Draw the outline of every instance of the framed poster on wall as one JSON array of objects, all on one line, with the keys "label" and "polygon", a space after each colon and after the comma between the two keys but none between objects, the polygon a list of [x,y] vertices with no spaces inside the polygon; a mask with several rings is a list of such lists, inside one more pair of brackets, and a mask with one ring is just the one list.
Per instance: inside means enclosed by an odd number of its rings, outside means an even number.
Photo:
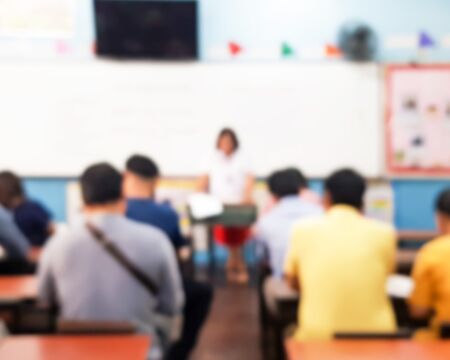
[{"label": "framed poster on wall", "polygon": [[423,176],[450,176],[450,65],[420,65],[416,66],[404,65],[387,66],[386,77],[386,142],[387,170],[390,175]]}]

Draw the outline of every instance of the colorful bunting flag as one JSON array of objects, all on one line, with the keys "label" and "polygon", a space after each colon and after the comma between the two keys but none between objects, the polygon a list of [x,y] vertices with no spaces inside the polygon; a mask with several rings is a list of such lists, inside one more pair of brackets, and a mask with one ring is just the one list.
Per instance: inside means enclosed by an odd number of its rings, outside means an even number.
[{"label": "colorful bunting flag", "polygon": [[240,54],[243,50],[241,46],[238,44],[234,42],[230,42],[228,45],[229,50],[231,54],[231,55],[236,56]]},{"label": "colorful bunting flag", "polygon": [[63,40],[58,40],[57,42],[56,40],[55,46],[56,52],[60,55],[65,55],[69,53],[70,52],[70,48],[67,42]]},{"label": "colorful bunting flag", "polygon": [[419,33],[419,47],[423,48],[436,46],[435,45],[435,42],[433,38],[427,33],[423,31]]},{"label": "colorful bunting flag", "polygon": [[281,55],[284,57],[289,57],[293,55],[294,55],[295,51],[294,51],[293,47],[291,47],[289,43],[283,42],[281,48]]},{"label": "colorful bunting flag", "polygon": [[342,54],[341,50],[337,47],[336,46],[331,44],[327,44],[325,48],[325,53],[327,57],[340,57]]}]

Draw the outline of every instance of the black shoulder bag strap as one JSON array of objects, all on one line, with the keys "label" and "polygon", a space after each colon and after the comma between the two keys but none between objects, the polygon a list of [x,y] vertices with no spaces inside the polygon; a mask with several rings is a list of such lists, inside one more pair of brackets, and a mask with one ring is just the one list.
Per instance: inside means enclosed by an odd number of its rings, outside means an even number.
[{"label": "black shoulder bag strap", "polygon": [[112,257],[116,259],[119,264],[123,266],[138,282],[146,288],[151,295],[157,296],[158,292],[158,288],[154,282],[144,273],[132,263],[129,260],[117,246],[106,238],[105,234],[99,229],[90,223],[86,223],[87,228],[94,238]]}]

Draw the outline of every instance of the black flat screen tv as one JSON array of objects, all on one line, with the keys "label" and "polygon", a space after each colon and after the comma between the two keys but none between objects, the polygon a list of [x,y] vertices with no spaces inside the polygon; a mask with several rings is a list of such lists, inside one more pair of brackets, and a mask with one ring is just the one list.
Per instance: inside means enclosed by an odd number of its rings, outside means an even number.
[{"label": "black flat screen tv", "polygon": [[198,58],[197,1],[177,1],[169,0],[163,1],[141,0],[95,0],[96,52],[98,56],[128,59],[184,60],[193,60]]}]

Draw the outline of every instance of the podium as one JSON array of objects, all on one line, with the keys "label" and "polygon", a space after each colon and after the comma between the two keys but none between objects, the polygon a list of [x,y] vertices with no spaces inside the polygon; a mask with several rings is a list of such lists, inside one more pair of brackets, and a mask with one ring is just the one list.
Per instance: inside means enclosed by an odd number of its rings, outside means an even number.
[{"label": "podium", "polygon": [[192,225],[204,225],[208,227],[208,248],[210,259],[209,258],[210,269],[215,270],[214,241],[212,231],[213,226],[218,225],[229,227],[242,227],[244,228],[252,226],[257,220],[257,208],[253,205],[225,205],[223,213],[217,216],[201,219],[194,219],[190,210],[189,211],[189,217]]}]

